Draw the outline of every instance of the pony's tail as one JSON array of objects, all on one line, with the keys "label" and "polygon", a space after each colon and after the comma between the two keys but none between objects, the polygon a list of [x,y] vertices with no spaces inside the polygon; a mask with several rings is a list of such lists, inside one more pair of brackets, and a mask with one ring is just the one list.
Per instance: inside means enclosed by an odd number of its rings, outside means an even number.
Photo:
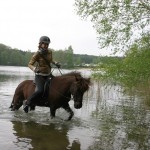
[{"label": "pony's tail", "polygon": [[9,108],[11,108],[12,109],[14,105],[13,103],[14,101],[14,97],[13,95],[13,99]]}]

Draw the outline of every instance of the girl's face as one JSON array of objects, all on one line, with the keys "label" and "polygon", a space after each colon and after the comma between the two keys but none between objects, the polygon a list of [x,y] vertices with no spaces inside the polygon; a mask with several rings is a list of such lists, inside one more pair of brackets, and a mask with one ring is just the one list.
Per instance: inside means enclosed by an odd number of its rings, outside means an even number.
[{"label": "girl's face", "polygon": [[46,50],[48,49],[49,44],[43,42],[41,45],[41,49],[42,48]]}]

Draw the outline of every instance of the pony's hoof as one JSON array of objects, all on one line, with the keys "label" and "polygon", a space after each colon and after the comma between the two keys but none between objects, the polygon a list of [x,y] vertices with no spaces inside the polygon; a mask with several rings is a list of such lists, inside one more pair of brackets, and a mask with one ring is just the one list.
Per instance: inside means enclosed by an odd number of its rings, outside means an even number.
[{"label": "pony's hoof", "polygon": [[65,120],[67,121],[70,121],[72,118],[73,117],[67,117],[69,118]]},{"label": "pony's hoof", "polygon": [[25,105],[23,109],[25,112],[26,113],[28,113],[29,110],[28,105]]},{"label": "pony's hoof", "polygon": [[67,121],[70,121],[74,115],[73,111],[68,118]]},{"label": "pony's hoof", "polygon": [[15,108],[11,108],[11,111],[15,111]]},{"label": "pony's hoof", "polygon": [[30,107],[30,111],[34,110],[32,111],[34,111],[35,109],[35,105],[31,105]]},{"label": "pony's hoof", "polygon": [[54,119],[55,117],[56,116],[51,116],[51,119]]},{"label": "pony's hoof", "polygon": [[9,108],[11,108],[11,110],[14,106],[12,103]]}]

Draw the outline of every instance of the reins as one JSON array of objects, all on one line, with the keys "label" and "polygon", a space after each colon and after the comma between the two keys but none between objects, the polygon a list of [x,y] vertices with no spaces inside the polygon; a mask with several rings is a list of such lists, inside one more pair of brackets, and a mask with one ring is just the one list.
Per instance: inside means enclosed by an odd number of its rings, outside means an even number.
[{"label": "reins", "polygon": [[[60,71],[63,69],[61,69],[57,67],[57,68],[62,76],[64,74],[62,72],[64,71]],[[52,73],[54,70],[54,69],[50,72]],[[56,67],[55,66],[55,68],[56,68]]]},{"label": "reins", "polygon": [[61,75],[62,75],[62,71],[61,73],[60,68],[57,67]]},{"label": "reins", "polygon": [[72,100],[71,99],[73,100],[72,94],[71,93],[71,97],[68,97],[64,96],[65,95],[61,93],[56,89],[52,87],[50,87],[54,89],[52,90],[55,90],[57,93],[65,98]]},{"label": "reins", "polygon": [[[56,89],[51,86],[52,89],[56,91],[59,95],[64,96],[62,97],[72,100],[70,99],[74,100],[74,96],[70,91],[71,97],[68,97],[61,93]],[[63,75],[61,70],[59,70],[61,69],[57,67],[57,68],[59,71],[61,75]],[[52,73],[54,70],[54,69],[50,72]],[[76,78],[76,80],[77,80],[77,79]]]},{"label": "reins", "polygon": [[[68,97],[65,96],[56,89],[52,87],[50,88],[53,88],[53,91],[54,89],[57,93],[65,98],[72,100],[73,100],[72,94],[71,93],[71,97],[72,98]],[[63,75],[60,69],[60,68],[57,67],[57,68],[59,71],[61,75]],[[50,72],[52,73],[54,70],[54,69]]]}]

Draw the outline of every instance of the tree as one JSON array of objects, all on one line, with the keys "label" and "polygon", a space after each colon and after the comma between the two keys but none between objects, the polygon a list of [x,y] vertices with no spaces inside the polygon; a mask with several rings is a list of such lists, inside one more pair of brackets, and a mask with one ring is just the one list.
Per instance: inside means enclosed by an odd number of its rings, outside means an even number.
[{"label": "tree", "polygon": [[74,67],[73,56],[73,51],[72,46],[69,46],[68,49],[65,50],[66,58],[66,63],[68,68],[73,68]]},{"label": "tree", "polygon": [[26,53],[25,51],[24,60],[24,65],[27,66],[29,62],[29,61],[31,58],[33,54],[29,51],[27,51]]},{"label": "tree", "polygon": [[114,51],[118,52],[121,48],[121,51],[125,52],[125,51],[130,48],[128,47],[133,44],[135,40],[139,39],[149,32],[150,14],[150,5],[149,0],[97,0],[75,0],[75,5],[77,9],[77,14],[86,19],[90,18],[93,23],[98,35],[99,42],[100,48],[109,47]]},{"label": "tree", "polygon": [[122,83],[128,87],[130,88],[135,87],[137,87],[143,85],[150,85],[150,49],[149,51],[150,43],[147,41],[150,41],[150,37],[149,36],[145,36],[134,43],[128,51],[126,51],[125,57],[114,59],[111,60],[109,57],[101,64],[99,64],[99,66],[96,70],[97,72],[92,75],[96,78],[102,79],[106,81],[110,81],[110,79],[113,81],[117,81],[118,83]]}]

